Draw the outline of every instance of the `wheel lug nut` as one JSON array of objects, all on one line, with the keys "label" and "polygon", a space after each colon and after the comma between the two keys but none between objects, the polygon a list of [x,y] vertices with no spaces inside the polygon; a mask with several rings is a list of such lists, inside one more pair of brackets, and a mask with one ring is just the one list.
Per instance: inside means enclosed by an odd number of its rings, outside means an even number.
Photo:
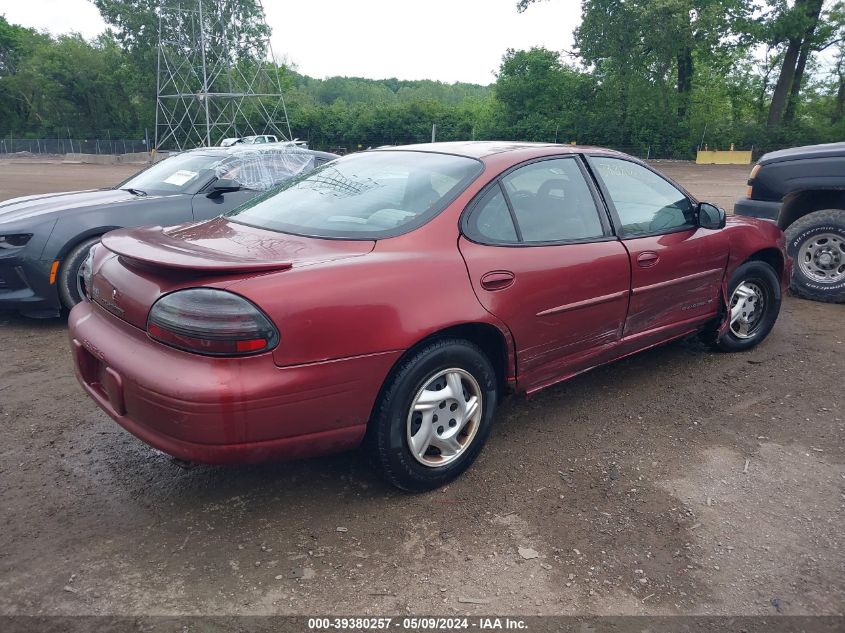
[{"label": "wheel lug nut", "polygon": [[451,427],[455,427],[456,425],[456,421],[455,419],[451,419],[449,422],[449,426]]},{"label": "wheel lug nut", "polygon": [[444,428],[443,426],[439,426],[437,430],[438,435],[440,435],[444,432]]}]

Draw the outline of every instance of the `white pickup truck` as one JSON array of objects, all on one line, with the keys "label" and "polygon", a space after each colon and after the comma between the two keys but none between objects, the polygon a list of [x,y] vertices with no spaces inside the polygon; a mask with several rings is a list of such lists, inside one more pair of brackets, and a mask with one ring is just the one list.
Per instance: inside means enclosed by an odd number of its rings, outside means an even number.
[{"label": "white pickup truck", "polygon": [[224,147],[240,144],[254,144],[277,143],[279,139],[274,135],[261,134],[263,135],[257,135],[241,137],[227,138],[221,142],[221,146]]}]

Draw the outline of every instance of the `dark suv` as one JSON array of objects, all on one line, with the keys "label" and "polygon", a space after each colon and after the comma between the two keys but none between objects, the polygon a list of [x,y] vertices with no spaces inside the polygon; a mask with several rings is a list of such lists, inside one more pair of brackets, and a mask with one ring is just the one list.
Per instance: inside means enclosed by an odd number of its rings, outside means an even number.
[{"label": "dark suv", "polygon": [[736,203],[734,213],[775,221],[786,234],[788,252],[794,260],[791,289],[795,294],[819,301],[845,303],[845,142],[786,149],[765,154],[754,167],[749,178],[747,196]]}]

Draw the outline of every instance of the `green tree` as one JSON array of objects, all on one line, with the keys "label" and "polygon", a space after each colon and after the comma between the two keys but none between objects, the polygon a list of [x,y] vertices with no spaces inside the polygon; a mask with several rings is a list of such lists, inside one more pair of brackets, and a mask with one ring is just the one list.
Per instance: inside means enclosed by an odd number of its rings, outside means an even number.
[{"label": "green tree", "polygon": [[824,0],[795,0],[791,6],[784,0],[767,0],[770,11],[762,25],[761,38],[769,47],[775,50],[782,48],[781,68],[772,95],[766,123],[771,130],[784,123],[789,124],[794,120],[808,64],[813,54],[835,45],[841,46],[843,39],[843,5],[842,1],[825,4]]},{"label": "green tree", "polygon": [[495,95],[504,107],[504,122],[510,136],[527,140],[552,141],[560,138],[573,139],[584,129],[584,109],[577,106],[591,101],[595,86],[590,76],[574,68],[562,64],[559,53],[543,48],[533,48],[527,51],[509,49],[503,57],[495,86]]},{"label": "green tree", "polygon": [[[664,90],[664,103],[673,102],[678,119],[686,118],[693,88],[696,64],[719,65],[729,64],[735,49],[748,43],[743,35],[753,7],[750,0],[582,0],[582,22],[575,32],[576,47],[583,62],[596,66],[599,73],[618,73],[629,76],[633,75],[659,85],[673,83],[675,95],[670,99]],[[523,10],[539,0],[519,0],[517,8]]]},{"label": "green tree", "polygon": [[[155,111],[158,61],[159,30],[164,41],[181,41],[186,33],[194,33],[199,37],[199,8],[203,13],[203,29],[207,50],[223,51],[232,65],[247,67],[255,62],[255,58],[265,56],[264,43],[269,34],[260,2],[248,0],[90,0],[99,10],[103,18],[114,30],[114,37],[130,57],[135,68],[134,86],[143,102],[150,105],[148,115],[151,120]],[[229,91],[238,89],[238,73],[213,77],[212,90]],[[165,15],[165,20],[159,20],[159,14]],[[178,7],[186,11],[174,11]]]},{"label": "green tree", "polygon": [[131,78],[135,73],[124,52],[107,33],[90,42],[76,34],[64,35],[54,39],[45,34],[11,25],[0,16],[0,111],[3,115],[0,119],[8,129],[34,134],[51,135],[58,131],[64,136],[71,130],[78,136],[88,136],[92,131],[111,128],[116,133],[138,135],[143,128],[141,121],[143,113]]},{"label": "green tree", "polygon": [[[255,0],[160,0],[90,0],[100,12],[104,20],[116,29],[117,38],[126,49],[135,52],[155,51],[159,34],[159,12],[179,8],[187,10],[182,14],[182,21],[163,21],[164,26],[176,29],[190,30],[198,18],[200,5],[206,16],[219,16],[219,28],[208,29],[212,21],[206,21],[206,35],[210,40],[208,45],[223,45],[235,51],[261,49],[261,43],[269,36],[269,30],[265,23],[262,5]],[[173,38],[174,32],[163,32],[163,38]]]},{"label": "green tree", "polygon": [[789,101],[794,101],[798,95],[804,70],[813,38],[821,12],[823,0],[797,0],[792,8],[781,2],[781,10],[771,25],[771,31],[779,38],[786,38],[786,49],[783,56],[782,65],[773,93],[768,116],[768,127],[773,128],[780,124]]}]

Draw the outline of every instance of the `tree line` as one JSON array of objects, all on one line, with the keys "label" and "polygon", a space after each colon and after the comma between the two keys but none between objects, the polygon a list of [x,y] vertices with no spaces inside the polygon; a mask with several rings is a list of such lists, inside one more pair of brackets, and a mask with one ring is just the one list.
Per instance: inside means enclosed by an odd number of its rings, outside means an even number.
[{"label": "tree line", "polygon": [[[347,148],[427,141],[436,123],[438,140],[473,139],[512,139],[586,143],[622,148],[655,156],[690,157],[697,146],[769,149],[785,146],[845,139],[845,3],[839,0],[582,0],[582,20],[574,34],[574,50],[506,50],[493,85],[347,77],[312,78],[283,63],[273,69],[282,83],[292,133],[317,148]],[[157,0],[92,0],[111,28],[92,41],[75,34],[53,36],[0,19],[0,135],[7,137],[140,138],[155,125]],[[239,37],[267,35],[256,0],[205,0],[209,10],[228,10],[239,27]],[[560,0],[518,0],[514,11],[530,11],[534,2]]]}]

